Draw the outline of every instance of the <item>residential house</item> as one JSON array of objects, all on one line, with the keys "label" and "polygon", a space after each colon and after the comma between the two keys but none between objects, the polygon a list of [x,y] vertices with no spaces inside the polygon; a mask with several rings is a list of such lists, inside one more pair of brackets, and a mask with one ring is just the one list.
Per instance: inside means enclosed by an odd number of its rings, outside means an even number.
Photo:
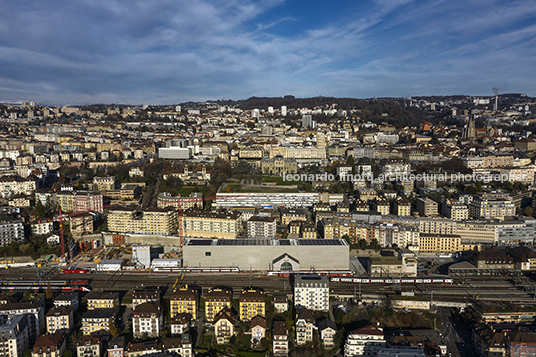
[{"label": "residential house", "polygon": [[289,349],[288,348],[288,330],[287,325],[285,321],[273,321],[273,332],[272,336],[273,346],[273,356],[285,357],[288,356]]},{"label": "residential house", "polygon": [[82,326],[81,330],[84,335],[101,334],[108,334],[111,326],[115,324],[115,313],[113,309],[95,309],[93,310],[89,310],[83,315],[82,320]]},{"label": "residential house", "polygon": [[124,336],[117,336],[113,338],[108,342],[107,355],[106,357],[124,357],[125,355],[125,349],[126,345],[125,338]]},{"label": "residential house", "polygon": [[159,356],[162,352],[162,348],[160,344],[156,341],[142,341],[144,342],[129,343],[127,347],[127,357],[137,357],[142,356],[153,357]]},{"label": "residential house", "polygon": [[273,301],[274,307],[277,313],[281,313],[287,311],[289,307],[288,298],[286,295],[274,295],[273,297]]},{"label": "residential house", "polygon": [[315,321],[311,310],[303,309],[297,309],[296,312],[295,322],[295,326],[296,346],[304,345],[308,343],[313,341],[313,332],[316,327],[314,324]]},{"label": "residential house", "polygon": [[70,333],[74,326],[74,315],[72,306],[67,306],[65,307],[59,307],[51,308],[45,316],[46,320],[46,328],[48,333],[52,334],[58,332],[62,332],[68,334]]},{"label": "residential house", "polygon": [[66,349],[66,342],[65,335],[61,332],[56,333],[48,335],[42,335],[38,337],[34,345],[31,356],[34,357],[62,357]]},{"label": "residential house", "polygon": [[119,294],[118,292],[101,292],[95,291],[90,293],[86,296],[87,302],[87,310],[104,309],[113,309],[117,313],[120,307]]},{"label": "residential house", "polygon": [[264,317],[260,316],[255,316],[251,321],[251,344],[252,348],[255,348],[259,346],[262,339],[265,338],[266,334],[266,320]]},{"label": "residential house", "polygon": [[236,316],[229,307],[225,307],[221,310],[215,315],[214,320],[214,327],[216,340],[218,344],[223,344],[228,343],[231,337],[234,336],[235,332]]},{"label": "residential house", "polygon": [[77,342],[76,347],[77,357],[101,357],[103,351],[102,340],[102,336],[97,336],[83,335]]},{"label": "residential house", "polygon": [[163,311],[160,304],[154,303],[143,303],[135,308],[132,313],[132,333],[135,338],[139,338],[144,336],[151,337],[157,337],[161,334],[163,327]]},{"label": "residential house", "polygon": [[184,334],[178,337],[172,337],[162,338],[162,349],[164,353],[166,353],[182,357],[193,357],[193,348],[190,336],[189,334]]},{"label": "residential house", "polygon": [[189,331],[191,322],[191,315],[188,313],[181,313],[172,318],[170,322],[171,332],[172,335],[179,335],[190,332]]},{"label": "residential house", "polygon": [[154,288],[134,289],[132,291],[132,308],[134,309],[138,306],[142,304],[151,302],[160,304],[160,292],[158,288]]},{"label": "residential house", "polygon": [[376,356],[378,352],[381,348],[386,347],[386,342],[384,336],[383,329],[376,325],[372,324],[362,328],[351,331],[344,346],[344,357],[363,356]]},{"label": "residential house", "polygon": [[337,328],[336,323],[326,318],[318,321],[317,325],[318,331],[320,335],[320,338],[325,348],[330,348],[334,347],[334,337],[337,332]]},{"label": "residential house", "polygon": [[63,292],[53,298],[53,303],[55,307],[61,307],[72,306],[74,310],[78,310],[79,306],[79,296],[78,292]]}]

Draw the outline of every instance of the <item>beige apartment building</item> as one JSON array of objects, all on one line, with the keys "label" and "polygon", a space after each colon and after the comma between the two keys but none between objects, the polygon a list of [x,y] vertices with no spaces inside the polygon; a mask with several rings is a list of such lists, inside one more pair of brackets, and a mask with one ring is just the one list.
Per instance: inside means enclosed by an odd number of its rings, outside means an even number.
[{"label": "beige apartment building", "polygon": [[321,160],[326,159],[326,148],[302,147],[274,147],[270,149],[269,157],[272,158],[280,154],[284,158],[293,158],[297,160]]},{"label": "beige apartment building", "polygon": [[143,211],[138,211],[134,209],[125,207],[114,207],[109,210],[108,217],[108,228],[111,232],[124,233],[156,234],[163,235],[170,235],[177,233],[178,223],[178,214],[176,210],[172,208],[154,208]]},{"label": "beige apartment building", "polygon": [[416,208],[418,212],[421,216],[432,217],[437,216],[438,214],[438,206],[437,202],[434,201],[429,198],[418,198],[416,201]]},{"label": "beige apartment building", "polygon": [[93,181],[94,187],[94,189],[98,191],[113,190],[115,189],[115,178],[111,176],[107,176],[109,177],[95,177]]},{"label": "beige apartment building", "polygon": [[184,313],[189,313],[194,321],[197,317],[197,298],[198,294],[196,290],[185,286],[174,291],[171,297],[170,302],[170,314],[172,319],[178,315]]},{"label": "beige apartment building", "polygon": [[491,200],[485,199],[481,197],[476,197],[469,205],[469,213],[470,217],[476,219],[481,217],[488,218],[495,218],[503,220],[509,216],[514,216],[516,211],[515,204],[510,200]]},{"label": "beige apartment building", "polygon": [[211,212],[207,212],[200,210],[192,210],[183,211],[182,226],[184,237],[191,238],[209,238],[232,239],[236,238],[241,231],[242,227],[241,222],[241,214],[235,211],[231,211],[223,213]]},{"label": "beige apartment building", "polygon": [[220,288],[214,288],[209,291],[206,296],[205,301],[205,318],[207,322],[211,323],[214,321],[214,317],[225,307],[231,309],[232,295],[231,291],[226,289]]},{"label": "beige apartment building", "polygon": [[423,234],[421,233],[419,237],[419,253],[446,253],[448,254],[463,251],[469,250],[480,249],[480,245],[477,243],[470,243],[462,240],[461,236],[457,235],[449,235]]}]

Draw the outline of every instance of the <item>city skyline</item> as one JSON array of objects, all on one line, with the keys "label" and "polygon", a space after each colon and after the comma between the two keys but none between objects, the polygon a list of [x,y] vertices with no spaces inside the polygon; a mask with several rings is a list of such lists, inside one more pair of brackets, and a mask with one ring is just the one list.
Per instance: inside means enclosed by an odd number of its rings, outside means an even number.
[{"label": "city skyline", "polygon": [[493,96],[492,87],[500,87],[502,92],[515,92],[535,96],[530,73],[535,73],[536,3],[529,1],[439,1],[422,3],[408,0],[390,1],[340,1],[335,3],[278,1],[217,3],[209,1],[163,1],[125,3],[116,1],[70,2],[7,2],[0,17],[0,101],[33,100],[43,104],[130,103],[164,104],[213,99],[243,99],[253,96],[282,96],[290,94],[300,97],[328,96],[361,98],[459,94]]}]

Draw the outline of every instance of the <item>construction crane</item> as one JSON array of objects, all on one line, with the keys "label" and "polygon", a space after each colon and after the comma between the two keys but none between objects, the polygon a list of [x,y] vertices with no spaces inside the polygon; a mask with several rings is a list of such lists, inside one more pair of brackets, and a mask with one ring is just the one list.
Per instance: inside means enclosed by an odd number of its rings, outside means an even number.
[{"label": "construction crane", "polygon": [[[213,197],[201,197],[197,198],[193,197],[186,198],[182,198],[180,194],[178,194],[177,198],[166,200],[166,205],[172,206],[176,206],[178,210],[178,232],[180,240],[180,249],[182,250],[184,242],[183,225],[182,219],[183,215],[183,203],[188,202],[188,203],[193,202],[211,201],[223,198],[223,197],[212,196]],[[231,198],[248,197],[248,195],[233,195],[229,196],[223,196],[226,198]]]},{"label": "construction crane", "polygon": [[[65,262],[66,259],[65,254],[65,246],[63,226],[63,219],[68,218],[72,216],[75,216],[94,211],[95,210],[90,210],[78,212],[76,212],[68,214],[62,214],[61,209],[60,207],[58,217],[46,220],[48,221],[46,222],[51,222],[58,221],[59,223],[59,230],[61,249],[61,262]],[[115,203],[103,206],[103,209],[112,206],[118,205],[122,202],[117,202],[119,203]]]}]

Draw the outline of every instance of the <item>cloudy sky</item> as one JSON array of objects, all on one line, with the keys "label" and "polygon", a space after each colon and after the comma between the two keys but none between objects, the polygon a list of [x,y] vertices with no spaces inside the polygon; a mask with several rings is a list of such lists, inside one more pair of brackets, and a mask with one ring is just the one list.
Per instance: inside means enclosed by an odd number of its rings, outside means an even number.
[{"label": "cloudy sky", "polygon": [[478,0],[261,0],[35,0],[15,1],[3,0],[0,13],[0,101],[34,100],[46,104],[123,103],[138,104],[159,104],[212,99],[243,99],[253,96],[282,96],[290,94],[300,97],[322,96],[367,97],[452,94],[493,95],[491,87],[499,87],[506,91],[536,96],[536,0]]}]

